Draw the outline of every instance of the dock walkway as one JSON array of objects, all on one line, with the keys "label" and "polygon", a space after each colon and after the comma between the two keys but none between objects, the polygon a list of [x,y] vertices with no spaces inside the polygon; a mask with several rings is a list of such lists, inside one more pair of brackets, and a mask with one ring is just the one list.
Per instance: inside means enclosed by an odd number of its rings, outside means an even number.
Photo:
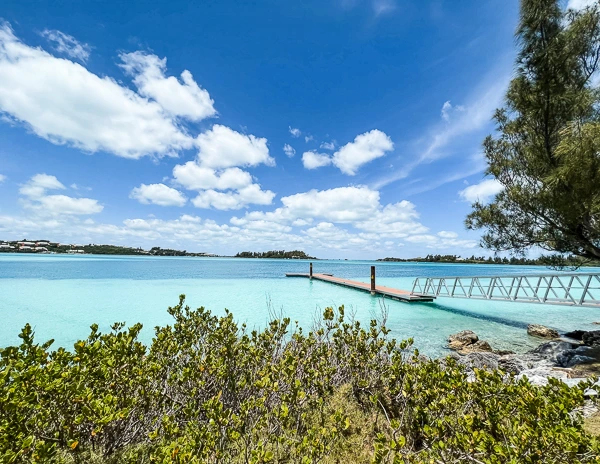
[{"label": "dock walkway", "polygon": [[[373,290],[369,283],[362,282],[336,277],[331,274],[326,274],[314,273],[312,275],[312,279],[331,283],[342,286],[385,296],[395,300],[407,302],[432,302],[435,298],[434,296],[417,294],[412,292],[388,287],[375,285]],[[311,278],[310,274],[306,273],[286,273],[286,277],[300,277]]]}]

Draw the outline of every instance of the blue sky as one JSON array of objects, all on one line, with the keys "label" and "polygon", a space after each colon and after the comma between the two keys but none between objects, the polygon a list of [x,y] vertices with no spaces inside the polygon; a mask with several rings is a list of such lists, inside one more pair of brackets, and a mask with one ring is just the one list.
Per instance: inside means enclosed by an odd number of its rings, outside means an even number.
[{"label": "blue sky", "polygon": [[[351,0],[231,2],[37,2],[3,1],[0,31],[0,239],[44,238],[71,243],[111,243],[145,247],[158,246],[225,254],[246,250],[299,249],[320,257],[347,258],[413,257],[430,253],[484,254],[477,246],[479,235],[465,230],[463,222],[473,199],[486,200],[500,188],[494,180],[485,178],[480,142],[493,130],[492,113],[500,105],[513,68],[518,1],[435,1]],[[586,3],[571,0],[571,7]]]}]

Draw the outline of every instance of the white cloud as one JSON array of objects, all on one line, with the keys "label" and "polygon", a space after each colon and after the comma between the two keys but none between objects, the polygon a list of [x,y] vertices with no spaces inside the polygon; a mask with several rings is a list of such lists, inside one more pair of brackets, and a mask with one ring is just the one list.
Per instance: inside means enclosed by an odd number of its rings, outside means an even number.
[{"label": "white cloud", "polygon": [[294,148],[290,145],[286,143],[283,148],[284,153],[290,158],[292,158],[295,154],[296,152]]},{"label": "white cloud", "polygon": [[275,160],[269,156],[269,150],[267,146],[267,139],[254,136],[242,134],[222,125],[214,125],[212,129],[200,134],[196,140],[196,144],[199,149],[198,158],[198,164],[205,167],[217,169],[239,166],[255,166],[260,164],[264,164],[268,166],[275,166]]},{"label": "white cloud", "polygon": [[373,0],[372,3],[373,10],[376,17],[385,14],[392,12],[396,9],[396,4],[394,0]]},{"label": "white cloud", "polygon": [[269,190],[263,191],[258,184],[252,184],[235,191],[219,192],[213,189],[201,191],[192,201],[193,205],[199,208],[203,208],[207,209],[211,207],[220,210],[231,210],[240,209],[250,204],[267,205],[271,204],[276,194]]},{"label": "white cloud", "polygon": [[46,29],[40,34],[48,40],[54,43],[54,48],[58,53],[62,53],[71,58],[85,63],[89,57],[91,49],[90,45],[77,41],[74,37],[57,30],[50,30]]},{"label": "white cloud", "polygon": [[320,148],[328,150],[334,150],[335,148],[335,143],[333,142],[323,142],[322,144],[321,142]]},{"label": "white cloud", "polygon": [[307,169],[316,169],[320,167],[326,166],[332,163],[332,160],[330,156],[326,154],[322,154],[315,151],[308,151],[303,153],[302,158],[303,166]]},{"label": "white cloud", "polygon": [[459,190],[459,195],[462,199],[471,203],[481,202],[482,203],[486,203],[497,194],[504,190],[504,186],[496,179],[486,179],[479,183],[470,186],[460,191]]},{"label": "white cloud", "polygon": [[379,206],[379,192],[373,191],[365,187],[343,187],[326,190],[313,190],[281,198],[284,208],[288,210],[290,216],[294,218],[322,218],[332,222],[349,223],[370,217],[376,212]]},{"label": "white cloud", "polygon": [[597,0],[569,0],[567,6],[567,8],[575,9],[576,10],[580,10],[594,5],[597,4]]},{"label": "white cloud", "polygon": [[248,172],[236,167],[218,171],[198,165],[195,161],[191,161],[181,165],[176,165],[173,170],[173,175],[176,182],[187,189],[192,190],[198,190],[215,189],[219,190],[238,189],[246,186],[252,184],[252,177]]},{"label": "white cloud", "polygon": [[453,112],[461,112],[465,111],[465,107],[460,105],[458,106],[453,106],[450,101],[446,101],[443,105],[441,111],[441,116],[446,122],[450,121],[451,116]]},{"label": "white cloud", "polygon": [[160,183],[158,184],[149,184],[151,185],[142,184],[138,187],[134,188],[130,194],[130,198],[135,199],[144,204],[155,204],[161,206],[183,206],[187,202],[187,198],[182,193],[175,189]]},{"label": "white cloud", "polygon": [[188,70],[184,70],[181,75],[181,83],[175,76],[165,77],[166,58],[161,59],[155,55],[146,54],[140,51],[119,55],[123,62],[122,67],[129,75],[133,76],[133,81],[141,95],[153,99],[172,116],[180,116],[195,121],[207,118],[215,115],[214,102],[207,91],[199,86],[194,80],[192,75]]},{"label": "white cloud", "polygon": [[89,152],[106,151],[122,157],[137,159],[144,156],[156,156],[175,155],[178,151],[193,147],[193,140],[174,117],[167,112],[160,104],[142,97],[109,77],[98,77],[81,65],[67,59],[58,58],[39,48],[30,47],[19,40],[13,33],[9,25],[0,23],[0,110],[13,119],[27,125],[36,134],[55,144],[66,144]]},{"label": "white cloud", "polygon": [[300,129],[296,128],[291,128],[293,127],[289,126],[289,131],[292,136],[292,137],[296,138],[300,136],[301,134],[301,133]]},{"label": "white cloud", "polygon": [[98,213],[103,210],[103,206],[99,204],[97,200],[86,198],[75,198],[64,195],[48,195],[47,190],[63,190],[67,188],[54,176],[43,174],[37,174],[31,178],[28,182],[19,189],[19,193],[26,198],[21,201],[24,207],[33,211],[37,214],[41,216],[78,215],[86,215]]},{"label": "white cloud", "polygon": [[336,166],[344,173],[350,175],[355,175],[358,169],[363,165],[373,160],[385,155],[385,153],[392,150],[394,146],[390,137],[383,132],[376,129],[357,136],[354,141],[347,144],[340,148],[333,156],[332,162]]},{"label": "white cloud", "polygon": [[44,174],[36,174],[24,185],[19,190],[19,194],[29,197],[34,198],[43,196],[47,190],[67,189],[55,176]]},{"label": "white cloud", "polygon": [[312,135],[308,135],[306,136],[305,137],[305,142],[307,143],[314,140],[314,137]]},{"label": "white cloud", "polygon": [[5,175],[0,174],[0,183],[4,182],[7,178]]},{"label": "white cloud", "polygon": [[454,232],[450,231],[439,231],[437,235],[442,238],[447,238],[451,239],[459,237],[458,236],[458,234]]}]

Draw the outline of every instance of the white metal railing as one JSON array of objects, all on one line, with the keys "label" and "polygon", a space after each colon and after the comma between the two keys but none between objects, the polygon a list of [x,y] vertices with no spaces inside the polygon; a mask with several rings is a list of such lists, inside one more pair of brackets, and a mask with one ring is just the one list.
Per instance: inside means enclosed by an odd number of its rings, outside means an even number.
[{"label": "white metal railing", "polygon": [[514,301],[521,302],[600,307],[600,273],[560,273],[555,274],[487,276],[477,277],[438,277],[416,278],[413,284],[412,293],[431,296]]}]

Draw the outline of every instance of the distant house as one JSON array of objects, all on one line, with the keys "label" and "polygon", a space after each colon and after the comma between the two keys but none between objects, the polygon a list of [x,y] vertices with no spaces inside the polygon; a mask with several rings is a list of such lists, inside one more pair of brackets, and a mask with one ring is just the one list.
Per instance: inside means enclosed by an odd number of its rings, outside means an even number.
[{"label": "distant house", "polygon": [[38,246],[42,247],[45,246],[49,246],[50,242],[46,241],[39,241],[38,243],[37,241],[35,245]]},{"label": "distant house", "polygon": [[37,245],[33,242],[23,241],[22,242],[18,242],[18,245],[22,247],[24,246],[31,247]]},{"label": "distant house", "polygon": [[48,249],[45,247],[39,246],[37,246],[33,249],[37,252],[48,252]]}]

